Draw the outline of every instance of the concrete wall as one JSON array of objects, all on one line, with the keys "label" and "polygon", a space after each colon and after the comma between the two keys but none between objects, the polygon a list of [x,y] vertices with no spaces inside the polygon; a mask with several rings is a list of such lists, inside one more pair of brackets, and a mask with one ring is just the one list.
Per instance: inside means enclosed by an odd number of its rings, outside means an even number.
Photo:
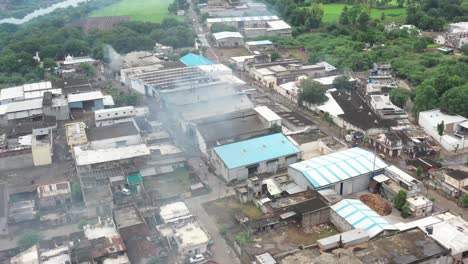
[{"label": "concrete wall", "polygon": [[[236,179],[239,180],[247,179],[249,175],[248,174],[248,166],[241,167],[230,169],[228,169],[224,163],[214,151],[213,159],[213,163],[217,169],[221,174],[228,182]],[[257,174],[268,173],[273,173],[280,169],[285,168],[289,165],[295,163],[299,161],[301,156],[299,152],[295,157],[289,157],[287,160],[286,157],[281,157],[277,159],[276,164],[271,162],[265,161],[258,163]]]},{"label": "concrete wall", "polygon": [[351,224],[350,224],[333,210],[330,210],[330,221],[337,229],[340,232],[350,231],[350,230],[354,229]]},{"label": "concrete wall", "polygon": [[330,217],[330,208],[327,207],[317,211],[306,214],[303,215],[302,220],[302,227],[304,228],[308,228],[310,227],[328,222]]},{"label": "concrete wall", "polygon": [[199,243],[201,244],[197,244],[188,246],[179,247],[179,251],[180,255],[185,256],[193,256],[197,254],[202,254],[206,252],[207,250],[208,243]]},{"label": "concrete wall", "polygon": [[93,148],[98,149],[103,149],[119,147],[118,141],[119,142],[126,142],[125,144],[128,146],[140,144],[142,140],[140,135],[129,135],[131,136],[127,136],[114,138],[99,140],[90,142]]},{"label": "concrete wall", "polygon": [[[334,184],[320,187],[319,189],[331,188],[335,190],[339,195],[341,190],[341,183],[343,183],[343,191],[342,195],[346,195],[362,191],[367,190],[369,186],[372,174],[364,174],[366,175],[361,175],[344,181],[338,182]],[[306,178],[302,173],[290,167],[288,169],[288,175],[293,178],[296,183],[301,186],[307,188],[316,189]]]},{"label": "concrete wall", "polygon": [[244,40],[241,38],[224,38],[226,39],[217,40],[216,43],[218,47],[236,47],[243,46],[244,44]]},{"label": "concrete wall", "polygon": [[62,121],[69,120],[70,118],[69,110],[68,106],[64,105],[66,106],[52,107],[44,107],[43,110],[43,114],[46,116],[55,116],[57,120]]}]

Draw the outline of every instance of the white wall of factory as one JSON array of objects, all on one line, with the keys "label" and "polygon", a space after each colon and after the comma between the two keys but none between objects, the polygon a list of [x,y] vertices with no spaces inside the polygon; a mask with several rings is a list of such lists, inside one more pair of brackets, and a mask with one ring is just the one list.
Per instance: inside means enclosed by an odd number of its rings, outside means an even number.
[{"label": "white wall of factory", "polygon": [[132,135],[114,138],[105,139],[92,141],[90,142],[91,146],[95,149],[101,149],[114,148],[128,146],[141,144],[142,140],[141,136],[139,134],[135,135]]}]

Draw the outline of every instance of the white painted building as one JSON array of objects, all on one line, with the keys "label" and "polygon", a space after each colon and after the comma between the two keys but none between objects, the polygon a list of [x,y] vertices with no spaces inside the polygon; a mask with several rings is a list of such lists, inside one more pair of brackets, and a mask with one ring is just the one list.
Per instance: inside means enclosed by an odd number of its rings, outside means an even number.
[{"label": "white painted building", "polygon": [[197,254],[204,254],[207,250],[208,245],[211,239],[209,235],[202,227],[197,221],[188,223],[181,227],[175,229],[174,237],[178,247],[179,254],[183,256],[193,256]]},{"label": "white painted building", "polygon": [[[468,137],[465,136],[468,132],[468,119],[462,116],[458,115],[450,115],[443,113],[438,109],[429,110],[420,112],[419,115],[418,124],[423,128],[425,132],[431,136],[445,148],[446,150],[454,152],[454,151],[461,150],[468,148]],[[442,136],[438,135],[437,125],[442,123],[443,120],[444,124],[444,132]]]},{"label": "white painted building", "polygon": [[238,32],[232,32],[225,31],[221,32],[213,33],[212,35],[217,47],[238,47],[244,45],[244,37]]},{"label": "white painted building", "polygon": [[255,108],[254,109],[254,110],[258,115],[262,121],[266,126],[271,128],[273,126],[281,126],[281,117],[274,112],[269,108],[266,106],[260,106]]},{"label": "white painted building", "polygon": [[193,216],[184,202],[173,202],[175,203],[168,204],[161,206],[159,210],[159,214],[164,223],[169,224],[177,223],[192,218]]},{"label": "white painted building", "polygon": [[133,117],[143,116],[149,113],[148,107],[141,107],[126,106],[122,107],[113,108],[98,110],[94,111],[94,114],[96,127],[107,126],[119,123],[127,122],[132,121]]},{"label": "white painted building", "polygon": [[371,179],[375,175],[382,172],[387,166],[380,158],[370,151],[357,147],[348,149],[321,156],[293,164],[288,166],[288,175],[294,179],[297,184],[303,187],[308,187],[314,190],[327,189],[332,189],[341,195],[346,195],[366,190],[368,189]]}]

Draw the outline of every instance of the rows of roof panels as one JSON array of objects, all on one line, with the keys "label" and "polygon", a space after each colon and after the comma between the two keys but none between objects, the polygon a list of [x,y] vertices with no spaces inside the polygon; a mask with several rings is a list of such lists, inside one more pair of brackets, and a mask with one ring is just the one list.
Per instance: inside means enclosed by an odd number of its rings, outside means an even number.
[{"label": "rows of roof panels", "polygon": [[372,152],[357,147],[336,152],[331,154],[325,155],[297,163],[290,165],[290,168],[300,171],[315,188],[323,187],[358,176],[382,169],[388,166]]},{"label": "rows of roof panels", "polygon": [[359,200],[353,199],[345,199],[330,207],[336,212],[336,213],[352,226],[356,229],[360,229],[366,231],[370,237],[373,237],[385,230],[396,230],[396,228],[381,216],[365,204]]},{"label": "rows of roof panels", "polygon": [[228,22],[233,22],[252,21],[266,21],[279,20],[279,17],[277,16],[251,16],[247,17],[233,17],[215,18],[211,18],[207,19],[207,23],[211,23]]}]

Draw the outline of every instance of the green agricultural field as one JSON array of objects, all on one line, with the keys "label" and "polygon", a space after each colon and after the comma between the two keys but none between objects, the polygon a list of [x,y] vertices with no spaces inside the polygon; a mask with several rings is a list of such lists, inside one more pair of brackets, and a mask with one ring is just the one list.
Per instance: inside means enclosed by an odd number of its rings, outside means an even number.
[{"label": "green agricultural field", "polygon": [[[393,8],[389,9],[371,9],[371,17],[374,19],[378,19],[381,17],[381,13],[384,13],[386,16],[386,22],[391,22],[393,21],[399,23],[404,23],[406,16],[406,8]],[[338,19],[344,7],[347,6],[351,9],[352,5],[344,4],[323,4],[324,12],[324,16],[322,20],[324,22],[336,22]]]},{"label": "green agricultural field", "polygon": [[98,10],[92,13],[91,17],[110,16],[130,16],[134,20],[138,21],[151,22],[159,22],[168,17],[177,17],[168,13],[168,8],[169,4],[171,4],[174,0],[121,0],[121,1],[106,7]]}]

